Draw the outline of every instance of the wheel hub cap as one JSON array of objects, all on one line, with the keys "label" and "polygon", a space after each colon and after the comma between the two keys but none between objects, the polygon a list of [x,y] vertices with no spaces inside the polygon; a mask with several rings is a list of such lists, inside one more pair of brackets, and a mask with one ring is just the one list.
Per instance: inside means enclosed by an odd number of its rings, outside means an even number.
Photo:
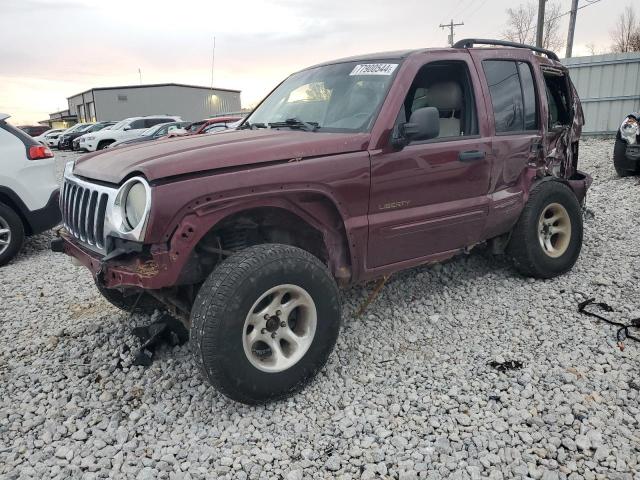
[{"label": "wheel hub cap", "polygon": [[7,221],[2,217],[0,217],[0,254],[2,254],[8,249],[11,242],[11,230],[9,229],[9,225]]},{"label": "wheel hub cap", "polygon": [[569,246],[571,238],[571,223],[569,215],[565,207],[557,203],[553,203],[546,206],[539,217],[538,228],[538,238],[541,246],[546,255],[553,258],[557,258],[563,255],[567,250]]},{"label": "wheel hub cap", "polygon": [[261,371],[273,373],[281,372],[290,368],[294,365],[305,355],[312,343],[315,334],[317,323],[317,311],[314,301],[307,291],[296,285],[284,284],[270,289],[259,297],[250,310],[245,320],[242,339],[244,352],[247,358],[252,365]]}]

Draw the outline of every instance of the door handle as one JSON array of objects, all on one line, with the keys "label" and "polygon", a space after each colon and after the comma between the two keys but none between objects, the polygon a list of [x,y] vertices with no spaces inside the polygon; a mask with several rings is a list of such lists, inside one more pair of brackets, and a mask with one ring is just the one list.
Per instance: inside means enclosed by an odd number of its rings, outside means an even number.
[{"label": "door handle", "polygon": [[459,160],[462,162],[466,162],[479,160],[483,160],[486,156],[486,152],[477,150],[471,151],[459,152]]}]

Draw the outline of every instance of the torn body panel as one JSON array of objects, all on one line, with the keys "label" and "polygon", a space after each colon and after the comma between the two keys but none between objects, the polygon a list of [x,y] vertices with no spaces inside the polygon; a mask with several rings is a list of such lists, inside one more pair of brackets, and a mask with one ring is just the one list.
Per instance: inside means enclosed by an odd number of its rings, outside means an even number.
[{"label": "torn body panel", "polygon": [[544,137],[543,152],[544,158],[542,167],[539,176],[550,175],[564,179],[571,179],[577,171],[578,153],[578,144],[584,124],[584,115],[580,100],[576,89],[566,73],[559,69],[543,68],[546,85],[548,116],[547,132]]}]

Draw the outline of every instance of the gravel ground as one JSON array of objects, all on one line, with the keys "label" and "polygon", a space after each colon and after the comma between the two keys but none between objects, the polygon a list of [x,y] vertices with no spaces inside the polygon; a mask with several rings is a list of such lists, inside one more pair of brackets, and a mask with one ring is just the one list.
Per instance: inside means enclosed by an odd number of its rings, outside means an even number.
[{"label": "gravel ground", "polygon": [[[505,261],[480,252],[431,268],[417,268],[395,276],[361,319],[352,316],[367,294],[362,286],[344,292],[344,330],[327,366],[308,388],[289,400],[253,408],[228,401],[200,379],[186,346],[161,350],[158,360],[148,369],[131,366],[132,352],[122,353],[124,345],[137,346],[129,328],[150,321],[141,315],[130,317],[110,306],[97,292],[87,270],[73,266],[67,257],[47,251],[49,234],[30,239],[19,259],[3,269],[0,314],[3,329],[0,368],[0,477],[6,478],[133,478],[142,479],[231,478],[236,479],[369,478],[429,478],[640,479],[639,343],[627,342],[623,352],[616,345],[614,328],[576,312],[577,303],[592,296],[615,307],[614,319],[640,317],[640,293],[637,288],[640,266],[640,189],[637,178],[617,179],[611,163],[612,140],[585,140],[581,147],[581,167],[596,179],[589,197],[583,254],[573,271],[557,280],[533,281],[519,277]],[[520,360],[523,368],[500,372],[488,365],[489,361]],[[59,155],[60,167],[71,155]]]}]

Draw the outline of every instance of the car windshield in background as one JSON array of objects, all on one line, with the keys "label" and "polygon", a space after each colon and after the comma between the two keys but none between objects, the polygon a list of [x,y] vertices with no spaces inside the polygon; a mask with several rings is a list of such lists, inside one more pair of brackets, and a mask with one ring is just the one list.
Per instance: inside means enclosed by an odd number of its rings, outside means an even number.
[{"label": "car windshield in background", "polygon": [[111,127],[111,130],[118,130],[123,128],[127,125],[131,122],[128,120],[122,120]]},{"label": "car windshield in background", "polygon": [[76,132],[86,132],[91,131],[91,129],[95,126],[92,124],[87,124],[89,125],[85,125],[77,129]]},{"label": "car windshield in background", "polygon": [[364,132],[370,129],[385,98],[399,65],[397,61],[393,62],[378,61],[373,63],[355,62],[340,63],[313,68],[292,75],[276,88],[256,109],[248,118],[241,128],[285,128],[334,132]]},{"label": "car windshield in background", "polygon": [[165,124],[159,124],[148,128],[142,132],[141,136],[152,136],[160,129],[167,125]]}]

